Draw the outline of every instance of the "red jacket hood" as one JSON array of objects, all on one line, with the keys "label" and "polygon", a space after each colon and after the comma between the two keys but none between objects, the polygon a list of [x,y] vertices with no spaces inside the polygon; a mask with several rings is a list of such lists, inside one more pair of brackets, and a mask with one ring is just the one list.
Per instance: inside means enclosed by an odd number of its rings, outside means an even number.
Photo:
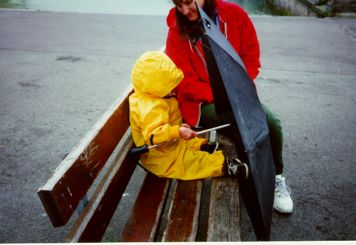
[{"label": "red jacket hood", "polygon": [[[230,10],[231,6],[232,5],[235,7],[236,4],[230,4],[232,3],[224,1],[222,4],[223,1],[221,0],[217,0],[217,10],[218,10],[219,14],[220,21],[225,22],[226,18],[226,14],[224,13],[229,13],[229,8]],[[176,12],[175,14],[176,9],[174,6],[169,12],[166,19],[167,26],[170,28],[176,28]],[[219,11],[219,10],[223,10],[221,11]]]},{"label": "red jacket hood", "polygon": [[171,10],[170,8],[169,14],[167,15],[166,22],[168,27],[171,28],[175,27],[176,25],[176,16],[175,12],[176,8],[174,6]]}]

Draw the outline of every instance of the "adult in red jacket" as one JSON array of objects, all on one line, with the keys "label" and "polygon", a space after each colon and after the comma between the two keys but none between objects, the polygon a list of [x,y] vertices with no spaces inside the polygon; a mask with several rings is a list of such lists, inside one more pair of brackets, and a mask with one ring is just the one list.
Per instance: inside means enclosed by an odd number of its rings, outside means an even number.
[{"label": "adult in red jacket", "polygon": [[[210,127],[220,123],[215,111],[214,100],[206,65],[202,44],[200,40],[199,29],[196,25],[199,19],[199,15],[195,6],[195,2],[204,9],[204,10],[218,26],[227,39],[240,56],[244,63],[252,81],[258,76],[260,65],[260,53],[259,44],[254,26],[247,13],[237,4],[220,0],[173,0],[175,7],[171,9],[167,17],[167,23],[169,30],[166,45],[166,53],[184,73],[184,78],[176,89],[177,98],[182,115],[184,121],[194,127]],[[293,203],[290,195],[290,191],[285,182],[285,178],[281,175],[283,170],[282,149],[283,139],[280,121],[263,105],[267,118],[270,134],[273,155],[276,166],[276,185],[274,207],[276,210],[284,213],[291,213],[293,209]]]}]

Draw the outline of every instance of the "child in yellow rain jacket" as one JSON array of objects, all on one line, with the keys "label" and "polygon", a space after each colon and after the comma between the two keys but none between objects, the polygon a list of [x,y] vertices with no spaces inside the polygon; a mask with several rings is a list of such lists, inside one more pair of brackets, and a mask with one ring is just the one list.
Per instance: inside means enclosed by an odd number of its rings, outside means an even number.
[{"label": "child in yellow rain jacket", "polygon": [[182,119],[176,98],[175,99],[173,90],[183,78],[183,73],[173,62],[168,56],[161,52],[147,52],[140,57],[136,62],[132,70],[131,77],[132,82],[135,92],[129,97],[130,113],[130,121],[133,139],[136,146],[160,144],[159,143],[168,142],[155,148],[151,148],[147,153],[141,154],[140,161],[144,168],[156,175],[160,177],[172,178],[186,180],[199,179],[224,175],[226,169],[231,174],[236,175],[238,170],[237,161],[232,161],[226,162],[222,151],[215,151],[211,154],[200,150],[202,145],[207,144],[205,139],[195,137],[196,133],[187,125],[182,123]]}]

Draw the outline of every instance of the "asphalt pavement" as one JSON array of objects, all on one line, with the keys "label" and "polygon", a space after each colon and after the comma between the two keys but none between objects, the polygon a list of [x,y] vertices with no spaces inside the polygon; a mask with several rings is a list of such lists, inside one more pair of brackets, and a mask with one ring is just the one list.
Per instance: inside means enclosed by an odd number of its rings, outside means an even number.
[{"label": "asphalt pavement", "polygon": [[[53,228],[37,195],[37,190],[47,179],[57,166],[129,84],[130,70],[135,60],[145,51],[158,49],[164,44],[167,32],[164,16],[145,16],[106,14],[56,13],[52,12],[0,10],[0,198],[0,243],[62,242],[69,227]],[[356,177],[356,18],[333,18],[252,16],[261,43],[262,69],[256,82],[261,100],[280,116],[284,129],[285,176],[294,200],[295,210],[292,215],[273,214],[272,241],[326,240],[356,240]],[[242,217],[242,236],[244,240],[254,240],[254,236],[245,211]],[[133,190],[129,189],[124,198],[131,199]],[[116,230],[113,238],[120,235]]]}]

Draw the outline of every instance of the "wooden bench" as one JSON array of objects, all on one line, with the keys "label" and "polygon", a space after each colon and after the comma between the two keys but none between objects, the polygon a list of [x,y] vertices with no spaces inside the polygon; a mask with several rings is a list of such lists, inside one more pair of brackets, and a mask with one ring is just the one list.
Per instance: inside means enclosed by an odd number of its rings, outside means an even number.
[{"label": "wooden bench", "polygon": [[[39,188],[38,193],[44,207],[54,227],[65,226],[82,200],[88,198],[88,202],[74,222],[65,242],[100,242],[117,208],[131,178],[137,166],[138,157],[128,153],[133,146],[129,121],[129,112],[128,97],[133,88],[129,88],[123,94],[106,112],[81,141],[60,164],[45,184]],[[160,178],[145,172],[144,180],[132,208],[130,216],[125,227],[122,232],[121,242],[179,241],[240,241],[240,213],[238,183],[236,179],[226,177],[192,181],[182,181]],[[94,188],[89,198],[88,190]]]}]

